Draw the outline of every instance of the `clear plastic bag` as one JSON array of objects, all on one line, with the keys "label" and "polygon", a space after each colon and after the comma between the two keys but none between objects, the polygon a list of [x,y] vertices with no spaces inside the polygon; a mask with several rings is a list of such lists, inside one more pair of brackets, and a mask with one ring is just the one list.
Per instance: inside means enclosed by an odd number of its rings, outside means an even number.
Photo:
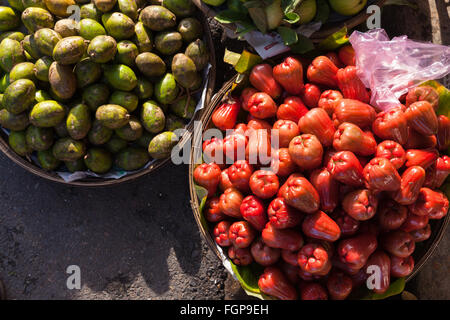
[{"label": "clear plastic bag", "polygon": [[450,73],[450,47],[436,44],[419,42],[408,39],[407,36],[396,37],[390,40],[384,29],[375,29],[364,33],[356,31],[349,37],[350,42],[355,50],[358,75],[363,83],[372,90],[371,105],[381,110],[387,110],[400,103],[398,99],[410,89],[425,81],[443,78]]}]

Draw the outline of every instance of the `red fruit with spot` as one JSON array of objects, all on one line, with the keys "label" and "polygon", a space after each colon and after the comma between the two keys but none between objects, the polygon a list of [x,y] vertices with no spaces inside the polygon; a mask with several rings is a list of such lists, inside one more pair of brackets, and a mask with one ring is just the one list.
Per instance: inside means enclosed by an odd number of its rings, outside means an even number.
[{"label": "red fruit with spot", "polygon": [[271,170],[275,173],[280,177],[284,177],[288,176],[294,172],[296,171],[297,167],[295,163],[293,161],[289,153],[289,149],[287,148],[282,148],[280,149],[275,151],[272,155]]},{"label": "red fruit with spot", "polygon": [[234,187],[238,189],[242,192],[246,193],[250,191],[249,182],[251,176],[253,172],[253,167],[245,160],[238,160],[232,165],[228,169],[228,176],[230,181]]},{"label": "red fruit with spot", "polygon": [[259,231],[263,230],[268,220],[264,204],[260,199],[252,195],[245,197],[240,206],[240,212],[243,218],[252,225],[252,227]]},{"label": "red fruit with spot", "polygon": [[234,98],[230,98],[223,103],[213,112],[212,117],[213,122],[216,127],[222,130],[233,129],[236,123],[239,112],[241,107],[239,100]]},{"label": "red fruit with spot", "polygon": [[357,157],[352,152],[348,151],[342,151],[338,152],[332,156],[327,165],[327,169],[331,174],[334,179],[344,184],[352,186],[360,186],[364,185],[364,180],[363,169]]},{"label": "red fruit with spot", "polygon": [[210,139],[203,142],[203,158],[206,163],[215,163],[220,166],[218,167],[223,167],[225,163],[224,151],[223,140],[218,138],[214,137]]},{"label": "red fruit with spot", "polygon": [[214,163],[203,163],[195,168],[194,173],[194,181],[200,186],[205,188],[208,192],[208,197],[212,197],[216,193],[220,180],[221,170],[219,166]]},{"label": "red fruit with spot", "polygon": [[389,160],[385,158],[373,158],[364,168],[363,172],[367,188],[373,191],[396,191],[400,188],[401,184],[401,178],[393,164]]},{"label": "red fruit with spot", "polygon": [[425,241],[429,239],[431,235],[431,228],[430,224],[427,224],[424,228],[412,231],[410,233],[414,239],[415,243]]},{"label": "red fruit with spot", "polygon": [[415,266],[414,260],[412,256],[407,256],[409,257],[402,258],[392,255],[391,256],[391,276],[394,277],[399,278],[406,277],[412,273],[414,269],[414,264]]},{"label": "red fruit with spot", "polygon": [[276,99],[281,96],[282,90],[281,86],[275,79],[273,75],[273,71],[272,67],[268,64],[260,64],[255,66],[254,66],[250,74],[249,80],[253,87],[254,87],[260,91],[264,92],[271,96],[272,98]]},{"label": "red fruit with spot", "polygon": [[421,87],[417,87],[410,89],[406,97],[406,106],[408,107],[412,104],[419,101],[426,101],[431,104],[434,110],[437,111],[439,106],[439,94],[435,89],[430,86],[419,86]]},{"label": "red fruit with spot", "polygon": [[215,225],[213,232],[215,241],[219,246],[223,247],[227,247],[231,245],[231,241],[229,237],[229,229],[231,225],[231,222],[227,221],[222,221]]},{"label": "red fruit with spot", "polygon": [[394,107],[394,108],[378,113],[372,125],[372,129],[375,135],[384,140],[394,140],[402,145],[406,143],[408,139],[408,125],[406,117],[404,112],[401,107]]},{"label": "red fruit with spot", "polygon": [[309,81],[318,84],[333,88],[335,88],[338,86],[336,76],[338,69],[333,63],[330,59],[325,56],[319,56],[314,59],[311,64],[308,68],[307,73],[307,77]]},{"label": "red fruit with spot", "polygon": [[279,106],[277,112],[277,119],[282,120],[288,120],[292,121],[296,123],[309,111],[303,102],[301,98],[297,97],[287,97],[284,101],[284,103]]},{"label": "red fruit with spot", "polygon": [[396,230],[385,234],[382,236],[381,241],[382,247],[389,253],[394,256],[400,257],[401,258],[405,258],[409,256],[414,252],[415,248],[415,244],[414,239],[409,233],[402,230]]},{"label": "red fruit with spot", "polygon": [[303,68],[301,62],[292,57],[288,57],[280,64],[276,65],[273,69],[273,76],[278,83],[284,88],[284,90],[290,94],[298,95],[301,91],[303,87]]},{"label": "red fruit with spot", "polygon": [[303,214],[297,210],[287,204],[284,198],[278,197],[271,201],[268,207],[267,213],[270,222],[273,227],[280,229],[292,228],[300,224],[303,218]]},{"label": "red fruit with spot", "polygon": [[303,245],[303,238],[301,234],[297,231],[293,229],[280,229],[274,228],[269,222],[265,228],[262,232],[262,238],[265,244],[267,244],[269,247],[283,249],[291,251],[298,251]]},{"label": "red fruit with spot", "polygon": [[240,221],[232,224],[229,229],[229,236],[230,240],[234,247],[239,248],[246,248],[250,246],[254,239],[256,235],[255,231],[248,222],[244,221]]},{"label": "red fruit with spot", "polygon": [[339,260],[350,268],[354,270],[358,270],[362,268],[366,263],[371,254],[376,250],[378,245],[377,238],[374,234],[366,232],[358,235],[351,238],[345,239],[340,241],[337,248],[337,252],[339,257]]},{"label": "red fruit with spot", "polygon": [[310,243],[302,247],[298,253],[298,264],[303,271],[313,274],[320,274],[324,272],[329,270],[331,266],[330,258],[326,249],[321,245],[317,243]]},{"label": "red fruit with spot", "polygon": [[405,116],[409,126],[410,126],[419,133],[423,135],[428,136],[434,135],[438,133],[438,120],[437,116],[433,107],[429,102],[425,101],[420,101],[412,104],[407,108],[405,112]]},{"label": "red fruit with spot", "polygon": [[274,267],[267,267],[264,272],[260,277],[258,281],[258,285],[261,291],[266,294],[277,298],[281,300],[296,300],[298,296],[296,289],[290,284],[288,280],[284,275],[278,268]]},{"label": "red fruit with spot", "polygon": [[280,249],[272,248],[265,244],[263,240],[260,238],[255,240],[252,245],[250,250],[254,260],[259,264],[263,266],[269,266],[275,264],[279,260],[281,253]]},{"label": "red fruit with spot", "polygon": [[370,219],[376,214],[378,205],[378,197],[369,190],[365,189],[361,189],[348,193],[343,200],[342,207],[346,213],[354,219],[360,221],[365,221]]},{"label": "red fruit with spot", "polygon": [[227,217],[221,211],[219,205],[220,201],[218,197],[215,197],[208,200],[205,205],[204,214],[207,221],[215,223],[223,220]]},{"label": "red fruit with spot", "polygon": [[279,120],[275,122],[273,126],[273,130],[278,130],[276,131],[272,131],[278,138],[279,144],[279,148],[288,148],[290,143],[293,138],[299,135],[299,129],[297,123],[289,120]]},{"label": "red fruit with spot", "polygon": [[379,226],[382,231],[390,231],[395,230],[400,228],[407,218],[408,211],[407,207],[406,207],[392,200],[388,199],[380,202],[379,208],[377,214],[377,219]]},{"label": "red fruit with spot", "polygon": [[330,117],[333,115],[337,101],[344,98],[341,92],[334,90],[327,90],[322,93],[318,102],[318,107],[323,109],[327,112]]},{"label": "red fruit with spot", "polygon": [[254,88],[250,87],[246,87],[242,92],[240,97],[241,103],[242,108],[246,111],[249,111],[249,108],[248,103],[251,97],[252,96],[259,91]]},{"label": "red fruit with spot", "polygon": [[340,60],[341,61],[347,66],[354,66],[356,65],[355,52],[352,46],[349,44],[350,45],[345,45],[340,48],[338,52],[338,56]]},{"label": "red fruit with spot", "polygon": [[398,143],[389,139],[378,144],[376,152],[375,157],[380,158],[385,158],[389,160],[394,166],[398,170],[403,166],[406,161],[406,153],[402,146]]},{"label": "red fruit with spot", "polygon": [[363,132],[359,127],[354,124],[350,123],[342,123],[336,131],[334,135],[333,146],[335,150],[340,151],[350,151],[356,154],[363,156],[368,156],[373,154],[376,152],[377,144],[373,135],[370,131]]},{"label": "red fruit with spot", "polygon": [[222,213],[228,216],[235,218],[241,218],[240,207],[244,197],[243,197],[242,193],[235,188],[227,188],[224,192],[220,197],[219,207]]},{"label": "red fruit with spot", "polygon": [[343,94],[344,98],[358,100],[365,103],[368,103],[370,99],[369,93],[365,86],[359,78],[357,74],[357,68],[354,66],[349,66],[338,70],[336,74],[338,85],[340,89]]},{"label": "red fruit with spot", "polygon": [[278,178],[276,174],[270,171],[263,170],[259,170],[254,172],[250,178],[249,184],[252,192],[257,196],[262,199],[267,199],[271,198],[277,194],[279,187],[279,182]]},{"label": "red fruit with spot", "polygon": [[285,199],[287,204],[299,210],[308,214],[312,214],[318,210],[320,206],[320,199],[319,195],[316,190],[309,181],[305,178],[301,176],[291,176],[285,183],[286,187],[282,190],[280,190],[281,196]]},{"label": "red fruit with spot", "polygon": [[334,220],[330,218],[327,214],[321,211],[317,211],[316,213],[306,216],[303,222],[302,227],[303,233],[307,236],[311,238],[333,242],[339,239],[341,235],[341,231],[339,227]]},{"label": "red fruit with spot", "polygon": [[332,145],[336,129],[327,113],[324,109],[318,108],[312,109],[305,115],[300,119],[298,125],[301,133],[310,134],[315,135],[319,140],[324,147],[328,147]]},{"label": "red fruit with spot", "polygon": [[248,248],[236,248],[232,245],[228,250],[228,256],[232,261],[235,265],[245,266],[249,265],[253,262],[253,258]]},{"label": "red fruit with spot", "polygon": [[322,165],[323,149],[322,145],[317,137],[311,134],[303,134],[295,137],[290,141],[289,148],[289,153],[294,163],[298,166],[303,170],[309,170],[314,169]]},{"label": "red fruit with spot", "polygon": [[371,127],[376,117],[376,113],[375,109],[371,106],[367,104],[357,100],[351,99],[341,99],[336,102],[333,117],[334,123],[336,127],[345,122],[349,122],[355,124],[363,129]]},{"label": "red fruit with spot", "polygon": [[300,96],[305,105],[310,108],[314,108],[318,107],[318,103],[320,99],[321,93],[319,87],[313,84],[308,83],[304,85],[304,87],[301,91]]},{"label": "red fruit with spot", "polygon": [[277,113],[277,106],[275,102],[269,94],[262,92],[258,92],[251,96],[248,102],[248,110],[251,115],[256,118],[261,119],[265,119],[274,117]]},{"label": "red fruit with spot", "polygon": [[400,229],[406,232],[409,232],[417,230],[424,228],[428,223],[430,218],[426,215],[424,216],[420,216],[415,214],[410,211],[408,211],[407,218],[403,224]]},{"label": "red fruit with spot", "polygon": [[315,170],[311,173],[310,178],[311,183],[317,191],[319,195],[320,199],[320,209],[325,212],[332,212],[337,206],[339,202],[339,183],[333,179],[331,173],[325,168]]},{"label": "red fruit with spot", "polygon": [[341,231],[341,236],[344,237],[348,237],[354,235],[358,231],[360,226],[360,221],[356,220],[349,215],[343,210],[341,209],[336,209],[331,215],[331,217],[336,223],[339,227]]},{"label": "red fruit with spot", "polygon": [[420,190],[425,181],[425,171],[422,167],[418,166],[412,166],[405,170],[402,175],[400,187],[398,191],[392,193],[392,198],[397,202],[402,205],[410,205],[416,202],[419,195]]},{"label": "red fruit with spot", "polygon": [[413,213],[419,216],[426,216],[430,219],[440,219],[447,215],[449,207],[449,201],[447,197],[443,192],[439,191],[435,191],[428,188],[421,188],[416,202],[409,206],[409,210]]},{"label": "red fruit with spot", "polygon": [[439,154],[437,150],[433,148],[428,148],[430,149],[410,149],[406,151],[406,161],[405,166],[407,167],[416,166],[420,166],[425,169],[426,169],[430,166],[436,161],[439,156]]}]

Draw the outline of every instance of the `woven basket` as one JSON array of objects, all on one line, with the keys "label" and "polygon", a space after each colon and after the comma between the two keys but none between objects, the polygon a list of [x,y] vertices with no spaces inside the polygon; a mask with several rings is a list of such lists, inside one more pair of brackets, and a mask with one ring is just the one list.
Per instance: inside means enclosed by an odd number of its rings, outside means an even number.
[{"label": "woven basket", "polygon": [[[312,41],[317,43],[325,39],[329,36],[333,34],[341,29],[345,26],[350,30],[363,23],[370,17],[370,14],[367,14],[365,9],[356,15],[350,17],[346,20],[339,22],[325,23],[320,30],[312,34],[311,39]],[[213,18],[218,14],[209,6],[205,4],[202,0],[192,0],[201,11],[207,16]],[[381,8],[387,0],[373,0],[369,1],[369,5],[376,5]],[[224,26],[235,32],[236,28],[237,27],[233,24],[224,24]]]},{"label": "woven basket", "polygon": [[[67,182],[60,177],[57,173],[47,171],[43,169],[30,160],[22,157],[15,153],[10,147],[8,143],[8,135],[0,129],[0,151],[17,164],[26,170],[38,176],[52,181],[75,186],[85,186],[92,187],[113,185],[128,181],[134,180],[137,178],[150,173],[162,167],[170,161],[170,158],[155,161],[148,167],[131,174],[126,175],[119,179],[110,179],[91,177],[71,182]],[[208,85],[206,89],[205,102],[205,106],[209,104],[214,91],[216,74],[216,66],[215,49],[210,28],[206,16],[197,9],[196,17],[201,21],[204,32],[204,39],[209,49],[210,55],[209,62],[211,66],[208,78]],[[186,128],[187,132],[180,138],[179,145],[183,144],[190,138],[190,134],[193,129],[193,125],[194,121],[199,120],[204,110],[199,110]],[[9,5],[7,3],[3,5]]]},{"label": "woven basket", "polygon": [[[203,139],[198,132],[194,138],[193,146],[191,150],[189,172],[189,182],[191,201],[191,205],[195,219],[202,235],[206,241],[209,247],[216,255],[222,261],[222,254],[220,253],[211,233],[205,228],[204,223],[205,219],[202,218],[202,214],[198,197],[196,193],[193,175],[194,170],[198,161],[201,157],[202,152],[201,147],[194,147],[202,144],[196,144],[195,139]],[[430,221],[432,233],[429,239],[423,242],[416,244],[416,249],[413,255],[415,262],[415,267],[412,273],[406,278],[406,282],[410,281],[423,267],[433,254],[444,236],[447,227],[450,222],[450,214],[447,214],[444,219]],[[226,82],[220,90],[214,97],[200,119],[202,122],[202,132],[213,126],[211,119],[213,111],[218,107],[225,96],[230,90],[237,77],[237,75],[227,82]]]}]

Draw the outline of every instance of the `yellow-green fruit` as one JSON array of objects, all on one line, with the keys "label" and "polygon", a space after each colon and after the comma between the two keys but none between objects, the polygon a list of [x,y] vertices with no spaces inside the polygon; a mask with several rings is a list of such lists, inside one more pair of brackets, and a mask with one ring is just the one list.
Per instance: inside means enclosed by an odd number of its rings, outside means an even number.
[{"label": "yellow-green fruit", "polygon": [[83,88],[91,84],[97,82],[101,78],[102,74],[102,69],[100,65],[94,62],[90,58],[86,58],[77,63],[74,69],[75,74],[77,79],[77,83],[79,88]]},{"label": "yellow-green fruit", "polygon": [[155,85],[154,95],[158,101],[163,104],[170,104],[174,102],[178,95],[179,91],[177,84],[173,75],[168,72],[163,78],[158,81]]},{"label": "yellow-green fruit", "polygon": [[118,90],[125,91],[132,91],[137,85],[137,78],[134,72],[129,66],[123,65],[118,64],[116,65],[105,65],[104,70],[104,74],[107,81],[112,87]]},{"label": "yellow-green fruit", "polygon": [[21,42],[24,38],[25,36],[22,32],[18,31],[7,31],[9,32],[5,32],[0,35],[0,42],[6,38],[7,38]]},{"label": "yellow-green fruit", "polygon": [[98,9],[103,12],[108,12],[112,10],[116,4],[117,2],[117,0],[94,0],[93,2]]},{"label": "yellow-green fruit", "polygon": [[46,92],[43,90],[37,90],[35,95],[35,99],[36,103],[42,102],[47,100],[51,100],[51,95],[50,95]]},{"label": "yellow-green fruit", "polygon": [[94,38],[90,43],[88,47],[87,52],[92,61],[98,63],[105,63],[113,59],[116,53],[117,49],[117,43],[113,37],[104,35],[101,35]]},{"label": "yellow-green fruit", "polygon": [[128,142],[115,135],[105,144],[105,146],[111,153],[115,154],[127,147],[128,143]]},{"label": "yellow-green fruit", "polygon": [[34,126],[39,127],[53,127],[59,124],[64,119],[66,112],[65,108],[60,104],[57,101],[49,100],[48,101],[44,101],[37,104],[33,107],[30,113],[30,121]]},{"label": "yellow-green fruit", "polygon": [[198,39],[197,40],[189,44],[185,51],[185,55],[190,58],[191,58],[194,63],[196,67],[196,70],[199,71],[203,70],[207,65],[209,60],[209,53],[207,48],[205,44],[202,40]]},{"label": "yellow-green fruit", "polygon": [[106,31],[102,25],[97,21],[93,19],[87,18],[86,19],[82,19],[79,23],[79,35],[85,39],[87,40],[91,40],[98,36],[102,35],[106,35]]},{"label": "yellow-green fruit", "polygon": [[265,7],[266,18],[267,22],[267,26],[269,30],[276,29],[282,22],[284,17],[284,13],[281,6],[281,0],[274,0],[273,3]]},{"label": "yellow-green fruit", "polygon": [[4,6],[0,6],[0,31],[6,31],[14,29],[18,27],[20,23],[20,18],[12,8]]},{"label": "yellow-green fruit", "polygon": [[23,11],[25,8],[22,2],[22,0],[8,0],[9,5],[13,8],[19,11]]},{"label": "yellow-green fruit", "polygon": [[142,105],[141,114],[141,118],[142,124],[147,131],[151,133],[159,133],[164,129],[165,125],[165,115],[163,111],[157,104],[155,101],[147,101]]},{"label": "yellow-green fruit", "polygon": [[110,96],[109,103],[112,104],[119,105],[125,108],[130,112],[132,112],[137,109],[139,103],[139,99],[138,96],[133,93],[129,92],[121,91],[116,91]]},{"label": "yellow-green fruit", "polygon": [[195,10],[195,7],[194,3],[190,0],[164,0],[163,2],[163,6],[170,10],[172,12],[178,17],[183,17],[188,16],[193,14]]},{"label": "yellow-green fruit", "polygon": [[24,62],[18,64],[14,66],[10,73],[10,81],[11,83],[21,79],[28,79],[35,82],[36,78],[34,72],[35,65],[33,63],[29,62]]},{"label": "yellow-green fruit", "polygon": [[69,171],[73,173],[79,171],[85,171],[86,169],[86,167],[83,159],[77,159],[79,160],[69,161],[65,161],[64,163]]},{"label": "yellow-green fruit", "polygon": [[70,99],[75,94],[77,86],[77,81],[75,75],[71,66],[63,65],[57,62],[53,62],[49,69],[49,80],[53,93],[59,98],[63,100]]},{"label": "yellow-green fruit", "polygon": [[126,15],[133,20],[136,20],[138,17],[138,6],[135,0],[118,0],[118,5],[119,9],[122,13]]},{"label": "yellow-green fruit", "polygon": [[170,109],[172,113],[173,113],[179,117],[181,117],[185,119],[191,119],[195,113],[195,109],[197,104],[196,100],[192,97],[184,96],[176,101],[176,102],[170,105]]},{"label": "yellow-green fruit", "polygon": [[22,5],[23,3],[24,8],[35,7],[46,9],[47,9],[45,2],[42,0],[22,0]]},{"label": "yellow-green fruit", "polygon": [[115,159],[115,163],[118,167],[128,171],[136,170],[141,168],[145,166],[150,159],[147,150],[143,148],[129,147],[122,150],[117,154]]},{"label": "yellow-green fruit", "polygon": [[112,166],[112,157],[109,151],[99,148],[90,148],[85,156],[84,161],[88,169],[96,173],[101,174],[108,172]]},{"label": "yellow-green fruit", "polygon": [[99,106],[107,104],[110,94],[109,88],[106,84],[102,83],[94,83],[83,90],[82,96],[84,103],[86,103],[93,112],[95,112]]},{"label": "yellow-green fruit", "polygon": [[123,139],[127,141],[134,141],[138,139],[142,136],[143,130],[143,128],[139,120],[134,116],[130,116],[130,118],[127,124],[122,127],[115,130],[116,135]]},{"label": "yellow-green fruit", "polygon": [[175,14],[168,10],[168,9],[161,6],[151,5],[143,9],[140,14],[139,19],[144,25],[152,30],[157,31],[161,31],[166,29],[176,27],[176,18]]},{"label": "yellow-green fruit", "polygon": [[58,33],[51,29],[47,28],[43,28],[38,30],[37,30],[34,35],[36,43],[36,45],[41,55],[48,56],[52,56],[53,52],[53,50],[56,45],[62,38]]},{"label": "yellow-green fruit", "polygon": [[83,37],[77,36],[73,36],[71,37],[67,37],[58,42],[55,47],[53,51],[53,59],[59,63],[65,65],[75,64],[81,60],[85,53],[87,48],[87,45]]},{"label": "yellow-green fruit", "polygon": [[102,12],[93,4],[95,3],[88,3],[90,4],[85,4],[81,6],[80,13],[80,18],[83,19],[89,18],[97,21],[101,21]]},{"label": "yellow-green fruit", "polygon": [[36,88],[32,80],[25,79],[21,79],[14,82],[8,86],[4,93],[2,104],[5,109],[14,114],[19,114],[23,112],[29,108],[34,102]]},{"label": "yellow-green fruit", "polygon": [[106,13],[102,16],[102,20],[103,24],[109,35],[113,36],[117,40],[124,40],[133,37],[134,33],[135,25],[133,20],[127,16],[119,12],[115,12],[113,13]]},{"label": "yellow-green fruit", "polygon": [[54,145],[52,149],[53,154],[56,159],[63,161],[74,161],[79,159],[83,157],[86,153],[86,147],[84,142],[75,140],[71,138],[62,138],[57,140]]},{"label": "yellow-green fruit", "polygon": [[88,106],[84,104],[79,104],[70,109],[66,119],[66,124],[67,130],[70,136],[71,137],[76,140],[81,140],[87,136],[92,124],[91,121],[90,111]]},{"label": "yellow-green fruit", "polygon": [[106,143],[110,140],[112,136],[114,131],[111,129],[104,126],[100,121],[96,120],[94,120],[91,130],[89,131],[88,138],[89,142],[94,145],[102,145]]},{"label": "yellow-green fruit", "polygon": [[202,34],[202,29],[203,29],[201,24],[200,21],[194,18],[184,18],[186,19],[181,20],[178,26],[177,30],[181,35],[185,43],[189,43],[197,39],[201,38]]},{"label": "yellow-green fruit", "polygon": [[41,151],[49,149],[53,145],[54,139],[54,133],[52,128],[42,128],[31,125],[27,128],[26,133],[26,139],[27,145],[31,148],[36,151]]},{"label": "yellow-green fruit", "polygon": [[61,17],[67,17],[71,15],[73,13],[72,10],[68,10],[69,6],[73,6],[76,4],[74,0],[44,0],[45,3],[49,11],[56,16]]},{"label": "yellow-green fruit", "polygon": [[0,124],[3,128],[8,129],[14,131],[19,131],[23,130],[29,125],[29,121],[28,114],[25,112],[16,115],[16,114],[11,113],[7,110],[6,109],[2,109],[1,111],[0,109]]},{"label": "yellow-green fruit", "polygon": [[172,55],[179,51],[183,44],[182,38],[180,33],[171,31],[164,31],[157,34],[155,38],[155,47],[161,54],[166,55]]},{"label": "yellow-green fruit", "polygon": [[154,90],[153,85],[149,80],[143,77],[139,77],[137,85],[135,89],[134,88],[134,93],[142,100],[151,98],[153,95]]},{"label": "yellow-green fruit", "polygon": [[42,55],[39,51],[37,47],[36,42],[34,36],[34,34],[30,35],[27,35],[21,42],[24,52],[28,53],[32,58],[36,60],[42,57]]},{"label": "yellow-green fruit", "polygon": [[128,40],[124,40],[117,43],[117,53],[115,57],[115,62],[119,64],[123,64],[128,66],[131,67],[135,67],[136,65],[136,59],[139,54],[139,50],[137,46],[132,42]]},{"label": "yellow-green fruit", "polygon": [[141,73],[148,77],[159,77],[165,74],[166,70],[166,65],[162,59],[157,55],[153,53],[149,52],[145,52],[138,55],[136,59],[136,64],[139,69]]},{"label": "yellow-green fruit", "polygon": [[52,171],[56,169],[60,166],[61,163],[62,162],[55,158],[51,149],[50,149],[42,151],[38,151],[37,154],[38,161],[42,168],[48,171]]},{"label": "yellow-green fruit", "polygon": [[21,156],[25,156],[30,155],[33,151],[33,149],[27,144],[25,131],[11,131],[8,140],[10,146],[15,152]]},{"label": "yellow-green fruit", "polygon": [[54,30],[64,38],[78,35],[79,27],[79,23],[73,19],[67,18],[69,19],[62,19],[56,22],[54,28]]},{"label": "yellow-green fruit", "polygon": [[197,71],[194,61],[190,58],[184,54],[180,53],[174,56],[172,62],[172,72],[178,84],[187,89],[191,89],[197,78],[200,77]]},{"label": "yellow-green fruit", "polygon": [[0,66],[4,71],[9,73],[14,66],[19,63],[26,61],[24,53],[21,45],[18,41],[7,38],[0,43]]},{"label": "yellow-green fruit", "polygon": [[105,105],[99,107],[96,112],[96,119],[103,125],[111,129],[116,129],[122,127],[128,123],[130,116],[128,113],[128,110],[118,105],[109,104]]},{"label": "yellow-green fruit", "polygon": [[136,23],[135,28],[135,32],[134,41],[138,47],[140,52],[149,52],[152,50],[153,46],[153,36],[151,30],[145,26],[144,25],[144,24],[140,21]]},{"label": "yellow-green fruit", "polygon": [[49,71],[50,67],[53,62],[53,59],[47,56],[44,56],[36,61],[34,69],[35,75],[36,78],[41,81],[48,82],[49,80]]},{"label": "yellow-green fruit", "polygon": [[34,7],[29,7],[23,11],[21,18],[23,23],[29,32],[33,33],[42,28],[53,28],[55,23],[52,14],[46,10],[42,8]]},{"label": "yellow-green fruit", "polygon": [[148,151],[150,155],[153,159],[164,159],[169,157],[172,149],[178,142],[178,137],[172,132],[168,131],[161,133],[154,137],[151,141],[148,147]]},{"label": "yellow-green fruit", "polygon": [[299,15],[300,19],[300,21],[299,19],[300,24],[304,24],[308,23],[312,21],[316,15],[317,11],[317,5],[316,0],[305,0],[302,2],[296,7],[295,12]]},{"label": "yellow-green fruit", "polygon": [[9,85],[10,84],[9,73],[3,75],[0,80],[0,92],[3,93]]}]

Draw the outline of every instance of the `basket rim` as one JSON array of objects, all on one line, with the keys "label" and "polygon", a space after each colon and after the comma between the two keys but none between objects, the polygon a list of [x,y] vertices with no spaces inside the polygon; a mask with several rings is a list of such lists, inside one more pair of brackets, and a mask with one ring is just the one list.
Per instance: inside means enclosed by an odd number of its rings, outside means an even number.
[{"label": "basket rim", "polygon": [[[66,185],[88,187],[109,186],[132,181],[138,178],[151,173],[161,168],[170,162],[170,158],[155,160],[149,167],[127,175],[117,179],[111,178],[103,178],[89,177],[74,181],[68,182],[63,179],[54,171],[48,171],[40,167],[31,161],[20,156],[13,151],[10,147],[5,133],[1,131],[0,136],[0,151],[16,164],[27,171],[44,179]],[[206,88],[205,101],[205,108],[197,112],[186,127],[187,131],[179,140],[178,146],[181,146],[188,141],[193,129],[193,123],[200,118],[210,101],[215,89],[216,73],[216,57],[213,39],[210,27],[207,20],[209,18],[200,10],[196,11],[202,23],[204,31],[204,35],[209,51],[209,62],[211,66],[208,77],[208,84]]]},{"label": "basket rim", "polygon": [[[218,259],[222,261],[221,255],[213,238],[209,232],[203,228],[201,220],[202,212],[200,212],[200,204],[195,189],[195,183],[193,178],[193,174],[196,164],[194,145],[193,143],[192,146],[190,155],[189,174],[189,184],[191,200],[190,202],[194,217],[202,235],[210,248],[216,255]],[[412,273],[405,278],[405,281],[408,282],[414,278],[419,273],[436,251],[437,248],[445,235],[445,232],[450,222],[450,213],[440,220],[435,220],[439,224],[437,232],[433,234],[433,238],[425,241],[429,242],[427,250],[416,262]],[[205,111],[202,115],[202,134],[211,121],[211,114],[222,100],[224,96],[231,88],[231,87],[238,75],[236,74],[233,78],[224,84],[217,94],[213,98]]]}]

